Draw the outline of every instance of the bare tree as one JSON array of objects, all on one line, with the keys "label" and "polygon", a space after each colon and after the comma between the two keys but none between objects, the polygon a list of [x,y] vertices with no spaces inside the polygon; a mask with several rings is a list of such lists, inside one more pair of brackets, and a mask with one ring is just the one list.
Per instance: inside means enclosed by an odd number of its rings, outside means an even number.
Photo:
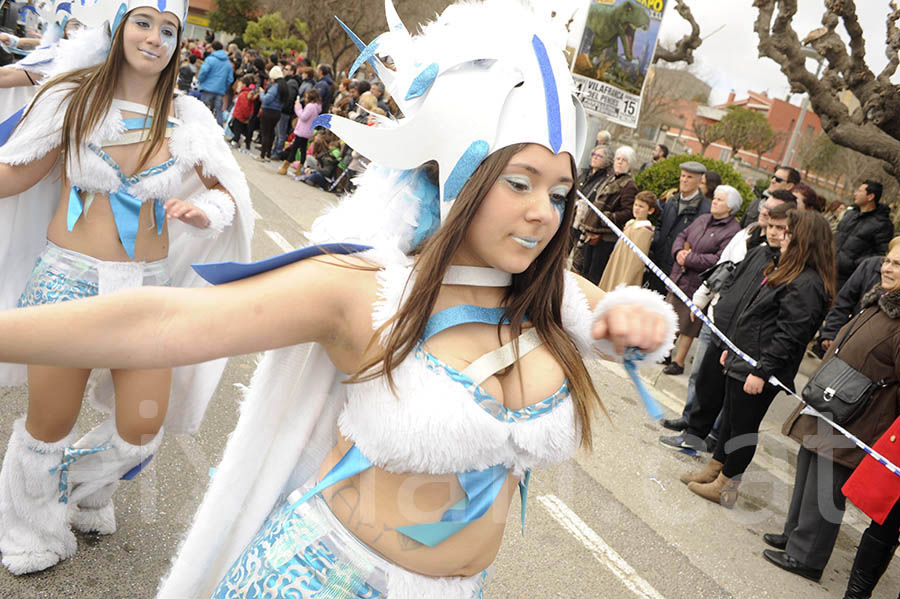
[{"label": "bare tree", "polygon": [[672,125],[676,124],[671,117],[674,112],[686,101],[698,101],[705,102],[708,98],[711,87],[694,74],[690,68],[669,68],[658,66],[651,66],[647,76],[642,95],[641,110],[639,122],[639,127],[658,126],[663,124]]},{"label": "bare tree", "polygon": [[[792,93],[808,93],[811,106],[820,119],[824,130],[835,143],[881,161],[883,170],[897,180],[900,172],[900,87],[889,81],[900,63],[900,30],[897,26],[900,10],[892,0],[886,21],[887,27],[885,51],[889,61],[881,73],[875,75],[866,63],[864,33],[856,15],[856,6],[854,0],[823,0],[825,8],[822,18],[822,27],[810,32],[802,41],[791,24],[797,10],[797,0],[753,0],[758,12],[755,30],[759,38],[759,53],[777,62],[790,83]],[[818,79],[805,65],[804,46],[810,47],[823,57],[826,67]],[[859,107],[851,111],[847,104],[841,101],[841,93],[850,91],[859,103]],[[841,24],[849,37],[849,50],[836,31]]]},{"label": "bare tree", "polygon": [[[361,0],[263,0],[262,4],[267,12],[279,11],[290,24],[298,18],[308,25],[309,33],[305,40],[307,44],[307,56],[315,63],[330,62],[337,71],[349,67],[358,53],[350,37],[343,31],[335,17],[339,18],[365,43],[369,43],[378,35],[388,30],[382,5]],[[430,19],[450,4],[452,0],[395,0],[394,4],[400,17],[411,32],[416,31],[420,23]]]},{"label": "bare tree", "polygon": [[680,39],[672,49],[668,49],[658,44],[653,60],[654,65],[660,60],[671,63],[684,61],[689,64],[693,64],[693,52],[701,45],[700,30],[699,26],[694,18],[688,5],[684,3],[684,0],[676,0],[676,5],[675,9],[681,17],[688,21],[691,26],[691,31]]},{"label": "bare tree", "polygon": [[708,123],[695,120],[693,124],[693,131],[701,147],[699,154],[704,156],[709,146],[723,138],[723,134],[719,123]]}]

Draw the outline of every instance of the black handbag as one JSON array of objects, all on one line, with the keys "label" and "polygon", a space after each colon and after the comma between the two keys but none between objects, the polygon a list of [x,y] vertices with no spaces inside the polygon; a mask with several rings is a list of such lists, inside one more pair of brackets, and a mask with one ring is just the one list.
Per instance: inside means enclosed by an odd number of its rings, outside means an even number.
[{"label": "black handbag", "polygon": [[700,279],[704,282],[711,292],[717,292],[721,290],[724,285],[731,277],[737,265],[731,261],[726,261],[714,265],[699,274]]},{"label": "black handbag", "polygon": [[851,422],[865,407],[875,392],[891,384],[888,380],[873,381],[838,357],[838,353],[847,339],[858,326],[853,327],[843,336],[832,357],[824,363],[808,382],[802,391],[802,398],[809,406],[826,415],[830,414],[833,421],[841,425]]}]

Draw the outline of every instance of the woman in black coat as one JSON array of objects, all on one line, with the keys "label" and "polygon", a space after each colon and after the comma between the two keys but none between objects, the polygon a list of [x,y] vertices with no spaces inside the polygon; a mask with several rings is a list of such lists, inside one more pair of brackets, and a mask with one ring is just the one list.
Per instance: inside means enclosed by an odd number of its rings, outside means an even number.
[{"label": "woman in black coat", "polygon": [[[688,487],[694,493],[729,508],[735,504],[740,477],[751,462],[756,449],[759,426],[779,388],[767,382],[772,375],[791,389],[806,347],[818,328],[835,293],[834,253],[830,228],[824,218],[814,212],[791,210],[787,214],[785,238],[781,251],[761,271],[752,251],[738,267],[730,286],[724,290],[716,309],[717,323],[721,305],[723,313],[731,313],[723,332],[739,348],[758,362],[756,368],[728,350],[722,353],[721,360],[726,375],[722,430],[714,455],[707,467],[689,482]],[[785,221],[772,220],[769,226],[785,226]]]}]

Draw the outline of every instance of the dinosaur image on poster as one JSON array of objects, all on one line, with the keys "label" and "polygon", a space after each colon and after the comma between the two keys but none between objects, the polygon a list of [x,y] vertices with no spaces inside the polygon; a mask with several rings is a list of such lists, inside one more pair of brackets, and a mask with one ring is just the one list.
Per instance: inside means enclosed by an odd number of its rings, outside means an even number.
[{"label": "dinosaur image on poster", "polygon": [[585,5],[584,26],[576,47],[571,47],[573,75],[587,110],[621,124],[632,127],[636,126],[642,88],[653,57],[666,0],[591,0]]}]

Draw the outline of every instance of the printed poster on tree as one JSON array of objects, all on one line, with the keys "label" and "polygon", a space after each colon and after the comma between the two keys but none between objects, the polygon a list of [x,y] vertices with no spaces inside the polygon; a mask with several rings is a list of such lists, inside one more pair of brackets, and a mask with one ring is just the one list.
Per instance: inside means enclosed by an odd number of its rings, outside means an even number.
[{"label": "printed poster on tree", "polygon": [[590,0],[574,19],[576,23],[583,20],[583,27],[576,27],[570,36],[567,50],[571,58],[571,67],[579,98],[588,112],[605,118],[615,123],[634,128],[637,124],[643,85],[655,51],[661,22],[667,0]]}]

